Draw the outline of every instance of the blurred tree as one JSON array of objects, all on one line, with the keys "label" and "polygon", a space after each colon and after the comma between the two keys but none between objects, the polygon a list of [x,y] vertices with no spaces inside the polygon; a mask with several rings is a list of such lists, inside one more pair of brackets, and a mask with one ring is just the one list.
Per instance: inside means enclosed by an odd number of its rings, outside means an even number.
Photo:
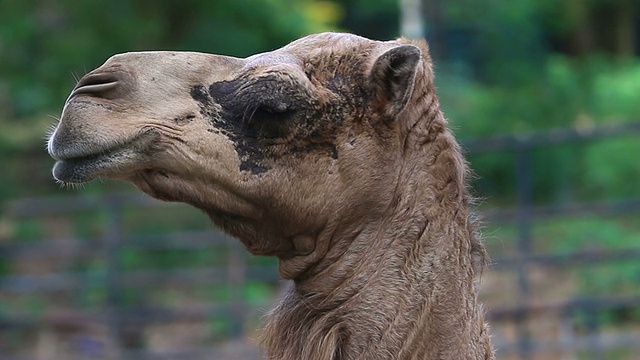
[{"label": "blurred tree", "polygon": [[383,40],[388,40],[396,38],[400,36],[399,27],[400,14],[398,0],[380,0],[376,1],[364,0],[343,0],[339,2],[345,8],[345,15],[340,25],[347,30],[362,36],[374,39]]},{"label": "blurred tree", "polygon": [[623,57],[627,57],[637,54],[638,14],[640,8],[636,0],[572,0],[563,2],[563,6],[558,6],[551,8],[550,16],[558,20],[553,23],[557,31],[556,39],[560,45],[560,49],[565,50],[573,55],[584,56],[596,51],[606,51]]},{"label": "blurred tree", "polygon": [[506,6],[500,2],[464,0],[423,0],[424,14],[427,25],[426,34],[437,58],[455,63],[461,61],[471,66],[474,73],[484,81],[530,81],[529,77],[535,74],[529,67],[542,65],[549,54],[560,53],[582,58],[598,53],[610,54],[622,57],[628,57],[639,54],[638,35],[640,31],[640,7],[635,0],[571,0],[560,2],[553,0],[517,0]]}]

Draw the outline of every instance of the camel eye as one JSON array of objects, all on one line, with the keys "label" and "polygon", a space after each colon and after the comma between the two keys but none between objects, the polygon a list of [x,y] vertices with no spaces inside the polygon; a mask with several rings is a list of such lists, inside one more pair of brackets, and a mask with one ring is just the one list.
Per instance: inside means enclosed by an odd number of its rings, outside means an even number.
[{"label": "camel eye", "polygon": [[266,101],[259,105],[256,110],[256,115],[265,115],[269,117],[278,117],[292,113],[294,110],[290,105],[282,101],[276,100],[272,100],[270,101]]},{"label": "camel eye", "polygon": [[269,106],[262,106],[261,109],[262,111],[273,114],[280,114],[285,113],[288,111],[288,107],[286,106],[271,107]]}]

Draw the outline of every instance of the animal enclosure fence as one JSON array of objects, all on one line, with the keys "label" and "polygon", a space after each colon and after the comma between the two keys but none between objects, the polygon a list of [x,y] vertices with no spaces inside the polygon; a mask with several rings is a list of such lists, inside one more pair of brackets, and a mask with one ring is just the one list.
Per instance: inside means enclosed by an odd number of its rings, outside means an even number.
[{"label": "animal enclosure fence", "polygon": [[[188,230],[163,234],[126,234],[123,216],[132,210],[137,217],[159,209],[165,213],[165,218],[160,217],[159,221],[171,222],[176,213],[188,213],[187,217],[202,215],[174,204],[163,203],[134,193],[113,193],[105,195],[72,197],[56,199],[26,199],[10,204],[6,212],[9,217],[26,221],[36,219],[42,232],[55,234],[39,240],[26,240],[4,243],[0,246],[4,264],[11,272],[0,277],[0,301],[5,303],[0,312],[0,359],[104,358],[109,359],[176,359],[249,358],[258,356],[253,347],[235,347],[231,352],[202,345],[208,341],[215,342],[225,338],[236,339],[244,335],[246,325],[257,316],[256,311],[270,306],[261,302],[247,303],[245,293],[252,283],[264,283],[273,288],[277,287],[278,279],[274,264],[252,263],[241,244],[208,227]],[[211,266],[190,266],[183,261],[180,268],[162,264],[126,269],[127,253],[132,252],[145,252],[151,256],[178,256],[182,254],[194,259],[194,252],[206,256],[216,253],[208,262]],[[210,333],[206,340],[183,337],[182,343],[169,348],[164,344],[158,344],[149,349],[145,345],[153,333],[158,324]],[[150,297],[172,297],[171,292],[182,291],[189,292],[203,287],[215,287],[218,294],[210,290],[208,294],[183,297],[190,305],[184,306],[148,301]],[[69,223],[76,221],[87,222],[87,217],[73,218],[79,214],[88,215],[102,230],[97,237],[68,233]],[[41,304],[34,309],[24,309],[20,302],[44,299],[56,305]],[[39,263],[44,269],[23,268],[30,262]],[[83,267],[82,262],[99,260],[97,265]],[[164,337],[175,336],[179,329]],[[131,290],[138,293],[131,300]],[[87,298],[99,296],[98,302]],[[203,323],[207,326],[189,326]]]},{"label": "animal enclosure fence", "polygon": [[[513,251],[509,254],[491,253],[494,276],[498,273],[512,273],[515,286],[511,291],[516,300],[506,307],[487,301],[489,319],[497,333],[493,340],[500,358],[517,358],[522,359],[545,358],[545,354],[552,358],[625,359],[635,357],[640,346],[640,328],[635,326],[602,334],[602,312],[618,311],[626,314],[625,321],[640,310],[640,269],[637,265],[640,259],[640,232],[633,235],[638,241],[631,247],[612,249],[603,244],[595,248],[574,249],[570,252],[539,252],[535,250],[536,239],[533,235],[534,223],[546,221],[587,215],[598,216],[628,217],[637,225],[640,221],[640,199],[604,200],[586,203],[567,202],[548,205],[534,205],[533,170],[532,157],[535,150],[578,143],[590,144],[624,137],[637,137],[640,132],[640,122],[621,125],[612,125],[586,129],[560,129],[538,134],[515,136],[503,136],[468,141],[464,143],[470,154],[481,155],[491,153],[510,153],[514,155],[514,169],[516,185],[516,207],[499,210],[485,211],[483,215],[487,223],[494,227],[512,224],[515,230]],[[554,282],[558,271],[616,263],[627,262],[636,265],[632,270],[634,288],[625,294],[602,294],[592,295],[563,293],[552,300],[550,296],[545,296],[545,283]],[[542,332],[551,330],[547,327],[536,335],[532,335],[534,324],[538,319],[547,316],[554,317],[556,325],[550,338]],[[551,281],[536,281],[543,286],[534,287],[536,274],[551,277]],[[503,328],[513,325],[511,336],[507,335]],[[577,319],[585,324],[576,325]],[[581,234],[586,238],[592,234]]]},{"label": "animal enclosure fence", "polygon": [[[244,345],[259,321],[259,315],[272,306],[272,301],[281,286],[273,260],[249,256],[239,243],[211,229],[204,216],[184,206],[159,202],[139,194],[113,193],[104,195],[83,195],[63,198],[25,199],[6,204],[0,224],[0,359],[74,359],[93,358],[116,359],[250,359],[259,356],[254,346],[222,346],[221,340],[230,339]],[[544,359],[550,358],[631,359],[640,347],[640,269],[634,268],[637,287],[625,293],[584,293],[573,288],[582,270],[624,263],[640,264],[640,240],[637,247],[612,248],[605,246],[554,251],[539,246],[539,224],[583,216],[624,218],[637,224],[640,217],[640,199],[578,203],[568,202],[540,205],[534,202],[532,157],[537,150],[579,142],[586,144],[640,135],[640,122],[624,125],[599,127],[584,131],[566,129],[525,136],[508,136],[466,141],[464,146],[473,158],[498,153],[512,155],[516,185],[515,206],[498,210],[481,208],[488,228],[506,229],[508,238],[489,234],[487,240],[493,265],[484,274],[482,297],[493,332],[499,358]],[[602,313],[612,315],[615,319],[603,318]]]}]

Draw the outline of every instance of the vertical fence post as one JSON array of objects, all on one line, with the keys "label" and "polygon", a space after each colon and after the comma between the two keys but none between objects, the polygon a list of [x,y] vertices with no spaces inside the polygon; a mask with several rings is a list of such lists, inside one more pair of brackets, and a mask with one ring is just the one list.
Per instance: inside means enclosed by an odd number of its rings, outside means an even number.
[{"label": "vertical fence post", "polygon": [[106,321],[113,352],[110,357],[117,359],[123,359],[122,352],[123,352],[121,338],[122,329],[121,308],[121,300],[119,288],[120,256],[120,252],[122,233],[122,220],[121,207],[115,197],[106,197],[105,209],[106,213],[104,240],[106,257],[106,277],[105,281],[106,293]]},{"label": "vertical fence post", "polygon": [[590,305],[584,307],[583,315],[586,316],[586,321],[587,331],[589,335],[590,341],[589,358],[594,360],[605,359],[605,352],[601,342],[600,335],[600,330],[599,313],[595,307]]},{"label": "vertical fence post", "polygon": [[246,309],[244,296],[246,272],[246,256],[239,242],[234,239],[227,238],[227,242],[229,246],[228,269],[228,282],[230,297],[229,296],[230,306],[230,313],[232,317],[230,320],[230,337],[236,339],[243,335],[244,329],[244,325],[246,317]]},{"label": "vertical fence post", "polygon": [[[532,207],[533,193],[532,164],[531,160],[532,154],[532,149],[528,140],[521,140],[516,150],[516,164],[515,168],[516,172],[517,196],[517,226],[518,230],[517,247],[517,255],[518,261],[516,267],[518,283],[518,301],[519,305],[525,305],[522,309],[525,309],[530,300],[530,284],[528,272],[528,263],[525,258],[531,254],[532,247],[531,245]],[[529,330],[527,324],[527,315],[526,310],[522,310],[517,316],[518,348],[519,354],[522,359],[531,359],[531,347]]]}]

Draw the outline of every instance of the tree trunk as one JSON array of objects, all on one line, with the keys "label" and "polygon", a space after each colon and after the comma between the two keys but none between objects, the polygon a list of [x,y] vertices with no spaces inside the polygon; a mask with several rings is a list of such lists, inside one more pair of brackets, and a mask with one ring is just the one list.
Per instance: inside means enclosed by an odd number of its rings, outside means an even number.
[{"label": "tree trunk", "polygon": [[615,37],[614,41],[615,47],[615,53],[620,57],[632,57],[635,53],[636,36],[635,29],[636,0],[622,0],[617,2],[616,1],[615,16],[614,14],[615,20],[614,24],[615,28]]}]

